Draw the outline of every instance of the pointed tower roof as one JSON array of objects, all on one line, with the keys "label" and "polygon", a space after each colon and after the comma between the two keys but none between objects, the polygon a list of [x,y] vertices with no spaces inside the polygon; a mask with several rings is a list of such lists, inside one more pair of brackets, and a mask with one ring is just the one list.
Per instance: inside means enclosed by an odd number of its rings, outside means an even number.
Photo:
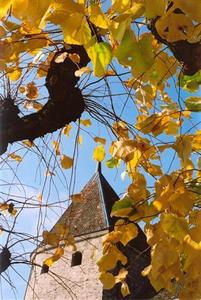
[{"label": "pointed tower roof", "polygon": [[118,195],[115,192],[103,175],[101,171],[101,163],[98,163],[96,171],[93,176],[81,191],[81,201],[76,203],[74,202],[69,206],[57,223],[63,224],[67,224],[70,226],[71,232],[74,236],[95,232],[101,230],[106,229],[112,226],[113,221],[110,215],[111,210],[113,205],[115,201],[119,199]]}]

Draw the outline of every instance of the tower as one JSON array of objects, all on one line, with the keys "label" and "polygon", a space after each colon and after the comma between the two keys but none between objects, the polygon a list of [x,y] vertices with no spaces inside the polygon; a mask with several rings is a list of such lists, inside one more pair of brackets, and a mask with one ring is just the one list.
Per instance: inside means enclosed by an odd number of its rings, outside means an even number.
[{"label": "tower", "polygon": [[[146,299],[149,291],[149,296],[155,293],[148,280],[141,276],[141,272],[149,263],[149,254],[145,251],[148,247],[144,233],[139,228],[139,234],[137,238],[130,242],[126,254],[131,267],[129,271],[130,277],[131,295],[124,298],[121,295],[118,284],[111,290],[106,291],[102,289],[102,285],[98,279],[99,274],[96,262],[97,258],[101,255],[102,237],[112,228],[115,221],[110,216],[111,208],[115,201],[119,199],[117,195],[104,177],[101,171],[101,165],[99,164],[94,175],[85,186],[81,192],[81,201],[77,203],[73,202],[67,209],[56,224],[68,224],[76,241],[77,250],[73,253],[66,248],[63,257],[58,260],[50,269],[49,273],[41,274],[41,266],[44,259],[54,252],[52,248],[48,253],[43,253],[43,247],[37,249],[34,262],[36,264],[32,268],[25,296],[25,300],[38,299],[43,300],[47,299],[52,300],[68,300],[72,299],[85,300],[95,300]],[[118,273],[119,265],[113,270],[114,274]]]}]

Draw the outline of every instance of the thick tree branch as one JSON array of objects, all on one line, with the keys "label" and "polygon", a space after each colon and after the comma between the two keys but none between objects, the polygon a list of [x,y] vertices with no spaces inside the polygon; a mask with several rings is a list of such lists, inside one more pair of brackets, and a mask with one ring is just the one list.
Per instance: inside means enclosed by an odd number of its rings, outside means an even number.
[{"label": "thick tree branch", "polygon": [[[70,50],[63,49],[56,53],[50,65],[46,80],[46,84],[49,94],[49,100],[40,111],[21,118],[18,115],[19,111],[17,107],[12,103],[12,99],[5,99],[2,103],[0,109],[1,124],[0,139],[0,154],[3,154],[7,149],[8,144],[13,142],[27,139],[30,140],[43,136],[48,133],[51,133],[71,122],[77,120],[81,115],[84,110],[85,106],[84,100],[80,90],[76,86],[79,78],[75,76],[75,72],[77,69],[87,65],[90,60],[83,46],[72,45]],[[63,63],[56,63],[55,60],[62,52],[66,52],[69,54],[75,53],[80,56],[80,60],[79,64],[76,64],[67,56]]]},{"label": "thick tree branch", "polygon": [[172,52],[175,57],[183,66],[183,70],[184,74],[189,75],[193,75],[201,69],[201,42],[194,43],[190,43],[186,40],[182,40],[171,43],[166,40],[160,36],[156,29],[155,24],[159,17],[157,17],[157,18],[151,21],[148,27],[148,28],[159,42],[164,44],[167,45]]}]

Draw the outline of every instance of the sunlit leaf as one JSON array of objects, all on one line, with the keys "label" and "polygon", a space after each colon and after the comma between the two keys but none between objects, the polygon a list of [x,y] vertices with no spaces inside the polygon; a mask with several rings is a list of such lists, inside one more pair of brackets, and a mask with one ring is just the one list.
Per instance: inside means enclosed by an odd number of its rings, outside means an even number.
[{"label": "sunlit leaf", "polygon": [[145,0],[145,16],[149,19],[155,18],[155,17],[164,15],[168,2],[168,0],[152,0],[154,1]]},{"label": "sunlit leaf", "polygon": [[21,162],[22,161],[22,157],[21,156],[14,153],[10,153],[8,156],[12,159],[18,161],[16,162]]},{"label": "sunlit leaf", "polygon": [[98,137],[94,137],[94,141],[97,143],[100,143],[104,145],[106,144],[106,139],[104,138]]},{"label": "sunlit leaf", "polygon": [[89,119],[80,119],[80,123],[86,127],[92,126],[91,125],[91,120]]},{"label": "sunlit leaf", "polygon": [[61,165],[64,169],[68,169],[72,167],[73,163],[73,159],[65,155],[62,155],[61,160]]},{"label": "sunlit leaf", "polygon": [[56,233],[45,231],[43,231],[43,241],[46,245],[47,244],[54,246],[57,246],[59,243],[59,238],[56,234]]},{"label": "sunlit leaf", "polygon": [[183,135],[185,136],[180,136],[176,138],[176,141],[174,145],[173,146],[173,150],[174,148],[180,158],[184,161],[187,161],[189,159],[192,149],[192,137],[188,135]]},{"label": "sunlit leaf", "polygon": [[106,16],[102,11],[99,5],[95,3],[92,3],[88,8],[89,14],[89,18],[92,23],[98,27],[106,29],[108,28],[108,20]]},{"label": "sunlit leaf", "polygon": [[77,202],[81,202],[82,200],[82,194],[80,193],[76,194],[74,194],[70,196],[70,199],[73,200],[71,201],[76,203]]},{"label": "sunlit leaf", "polygon": [[190,92],[194,92],[198,90],[201,83],[201,71],[196,72],[193,76],[184,75],[182,73],[181,75],[179,83],[182,87],[184,89]]},{"label": "sunlit leaf", "polygon": [[59,63],[57,64],[62,63],[63,63],[68,56],[68,53],[66,52],[64,52],[58,55],[57,56],[54,61],[56,62],[54,63]]},{"label": "sunlit leaf", "polygon": [[25,140],[22,142],[26,147],[30,148],[35,144],[31,141],[29,140]]},{"label": "sunlit leaf", "polygon": [[110,45],[106,42],[101,42],[99,43],[94,40],[93,42],[93,39],[91,43],[86,46],[86,50],[92,62],[94,70],[94,75],[98,77],[104,76],[106,68],[111,61],[112,57],[112,50]]},{"label": "sunlit leaf", "polygon": [[128,272],[125,268],[121,268],[119,272],[115,277],[115,281],[116,283],[121,282],[123,282],[128,274]]},{"label": "sunlit leaf", "polygon": [[111,216],[122,217],[127,217],[133,210],[133,203],[131,199],[129,197],[125,196],[124,198],[115,202],[112,208]]},{"label": "sunlit leaf", "polygon": [[201,111],[201,97],[190,97],[186,99],[185,102],[187,109],[194,112],[198,112]]},{"label": "sunlit leaf", "polygon": [[59,260],[63,255],[64,253],[64,249],[62,247],[58,247],[55,252],[53,256],[50,257],[43,261],[43,264],[49,267],[51,267],[54,263],[55,262]]},{"label": "sunlit leaf", "polygon": [[128,242],[135,238],[138,234],[138,230],[135,224],[133,223],[125,224],[124,220],[119,219],[115,224],[115,230],[121,232],[120,240],[123,245],[125,246],[129,243]]},{"label": "sunlit leaf", "polygon": [[156,23],[156,29],[160,36],[169,42],[175,42],[181,40],[186,40],[186,35],[190,34],[192,32],[193,28],[193,24],[191,19],[187,16],[183,14],[179,14],[173,13],[171,14],[167,14],[158,19]]},{"label": "sunlit leaf", "polygon": [[61,154],[60,151],[60,143],[57,141],[53,141],[52,143],[53,145],[53,149],[54,147],[55,153],[56,155],[60,155]]},{"label": "sunlit leaf", "polygon": [[36,99],[38,96],[38,88],[37,88],[35,83],[33,82],[31,82],[27,84],[25,92],[26,97],[32,100]]},{"label": "sunlit leaf", "polygon": [[80,77],[84,74],[90,73],[91,71],[91,69],[90,68],[86,66],[87,67],[83,67],[75,71],[75,75],[76,77]]},{"label": "sunlit leaf", "polygon": [[124,281],[123,283],[122,281],[121,288],[121,293],[123,297],[125,297],[129,295],[130,293],[129,287],[127,283]]},{"label": "sunlit leaf", "polygon": [[113,288],[113,287],[115,284],[115,279],[113,275],[111,273],[107,272],[102,272],[99,277],[100,281],[102,282],[104,290],[105,289],[109,289]]},{"label": "sunlit leaf", "polygon": [[183,0],[176,0],[174,1],[175,7],[176,7],[180,8],[182,11],[196,21],[201,22],[201,17],[200,13],[201,9],[201,2],[196,0],[187,1]]},{"label": "sunlit leaf", "polygon": [[8,72],[7,74],[10,80],[15,81],[16,81],[20,78],[22,74],[22,70],[19,68],[11,68],[9,69],[8,67],[7,72]]},{"label": "sunlit leaf", "polygon": [[80,62],[80,56],[76,53],[69,53],[68,57],[69,57],[70,60],[76,64],[79,64]]},{"label": "sunlit leaf", "polygon": [[93,159],[99,162],[101,162],[105,157],[105,150],[103,145],[98,145],[100,146],[95,147],[93,154]]},{"label": "sunlit leaf", "polygon": [[63,131],[63,135],[64,134],[68,137],[70,132],[72,128],[72,126],[73,125],[69,124],[64,127],[62,133]]},{"label": "sunlit leaf", "polygon": [[165,214],[161,215],[161,226],[164,231],[165,232],[172,237],[181,242],[183,242],[184,237],[188,234],[188,225],[186,220],[185,219],[172,214]]},{"label": "sunlit leaf", "polygon": [[78,144],[82,145],[83,141],[83,136],[79,135],[81,136],[78,136],[78,141],[77,139],[78,143]]},{"label": "sunlit leaf", "polygon": [[120,160],[116,158],[113,158],[112,156],[112,158],[106,161],[106,166],[109,168],[114,168],[119,166],[120,164]]}]

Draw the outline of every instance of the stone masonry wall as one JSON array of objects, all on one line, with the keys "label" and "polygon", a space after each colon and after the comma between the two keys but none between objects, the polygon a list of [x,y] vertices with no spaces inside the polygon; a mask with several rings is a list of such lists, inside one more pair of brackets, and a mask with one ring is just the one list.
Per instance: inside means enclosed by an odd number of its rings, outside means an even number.
[{"label": "stone masonry wall", "polygon": [[[39,299],[40,300],[68,300],[72,299],[85,300],[98,300],[102,299],[102,286],[98,278],[98,268],[96,264],[98,256],[96,255],[101,255],[102,237],[107,231],[102,231],[90,235],[84,236],[85,240],[82,240],[83,236],[77,239],[77,250],[82,252],[82,265],[71,267],[72,251],[66,249],[64,256],[51,267],[48,273],[40,274],[41,270],[41,267],[33,267],[30,277],[29,282],[25,296],[25,300]],[[49,257],[54,251],[50,251],[49,254],[37,254],[35,262],[41,266],[45,258]]]}]

